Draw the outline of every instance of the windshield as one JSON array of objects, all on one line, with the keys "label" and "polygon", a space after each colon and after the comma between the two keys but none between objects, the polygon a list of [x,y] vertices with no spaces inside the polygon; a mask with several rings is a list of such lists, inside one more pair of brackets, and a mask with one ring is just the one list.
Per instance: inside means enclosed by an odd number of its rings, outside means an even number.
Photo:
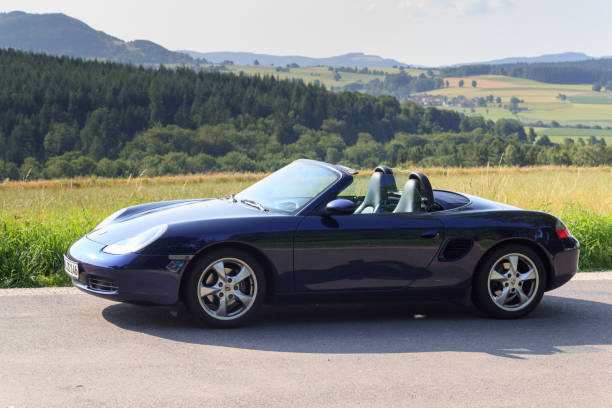
[{"label": "windshield", "polygon": [[300,210],[314,198],[336,181],[340,177],[338,173],[326,167],[302,161],[296,161],[282,168],[244,190],[234,197],[239,201],[245,200],[257,203],[268,209],[291,213]]}]

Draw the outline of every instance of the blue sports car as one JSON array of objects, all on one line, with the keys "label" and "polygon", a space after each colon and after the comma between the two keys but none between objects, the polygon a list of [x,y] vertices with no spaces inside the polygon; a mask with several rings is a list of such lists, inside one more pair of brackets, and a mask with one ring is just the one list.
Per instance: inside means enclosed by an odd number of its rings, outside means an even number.
[{"label": "blue sports car", "polygon": [[441,299],[469,297],[485,315],[500,318],[518,318],[531,312],[541,300],[544,292],[564,284],[577,272],[579,244],[559,218],[546,213],[525,210],[465,194],[433,189],[426,174],[411,172],[399,190],[392,169],[378,166],[369,179],[356,176],[357,172],[344,166],[304,159],[295,161],[229,198],[168,201],[132,206],[114,213],[88,234],[72,245],[65,257],[65,270],[77,287],[88,293],[117,301],[163,305],[171,305],[182,301],[200,321],[215,327],[239,326],[251,319],[263,303],[282,300],[319,301],[345,299]]}]

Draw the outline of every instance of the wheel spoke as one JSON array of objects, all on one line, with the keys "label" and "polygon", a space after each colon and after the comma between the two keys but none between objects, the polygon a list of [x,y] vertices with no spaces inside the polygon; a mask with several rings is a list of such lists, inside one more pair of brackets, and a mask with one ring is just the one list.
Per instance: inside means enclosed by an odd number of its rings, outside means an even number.
[{"label": "wheel spoke", "polygon": [[494,298],[495,302],[503,306],[506,303],[507,299],[508,296],[510,292],[510,288],[508,287],[504,287],[504,288],[499,296],[495,296]]},{"label": "wheel spoke", "polygon": [[496,270],[492,270],[490,275],[490,279],[493,280],[507,280],[507,277],[503,275],[497,271]]},{"label": "wheel spoke", "polygon": [[220,290],[220,288],[215,286],[211,287],[203,285],[201,285],[199,291],[200,297],[204,297],[215,294]]},{"label": "wheel spoke", "polygon": [[522,288],[518,287],[516,290],[520,303],[521,304],[525,303],[529,298],[524,292]]},{"label": "wheel spoke", "polygon": [[223,317],[227,316],[227,307],[226,298],[225,296],[219,298],[219,306],[217,310],[216,309],[216,314],[219,316],[223,316]]},{"label": "wheel spoke", "polygon": [[222,261],[213,265],[213,267],[216,272],[217,273],[220,280],[225,281],[226,279],[225,267],[223,262]]},{"label": "wheel spoke", "polygon": [[253,300],[252,296],[251,296],[239,291],[234,292],[234,293],[237,299],[241,300],[239,301],[245,306],[243,307],[248,307],[252,301]]},{"label": "wheel spoke", "polygon": [[536,278],[536,274],[534,269],[532,268],[531,267],[528,271],[522,274],[520,274],[520,279],[521,281],[532,280]]},{"label": "wheel spoke", "polygon": [[519,259],[517,255],[512,255],[508,257],[508,259],[510,263],[510,271],[513,273],[511,274],[516,274],[518,270],[518,261]]},{"label": "wheel spoke", "polygon": [[250,272],[249,269],[244,266],[242,266],[239,272],[236,276],[233,277],[233,282],[235,283],[239,283],[244,280],[248,278],[250,276]]}]

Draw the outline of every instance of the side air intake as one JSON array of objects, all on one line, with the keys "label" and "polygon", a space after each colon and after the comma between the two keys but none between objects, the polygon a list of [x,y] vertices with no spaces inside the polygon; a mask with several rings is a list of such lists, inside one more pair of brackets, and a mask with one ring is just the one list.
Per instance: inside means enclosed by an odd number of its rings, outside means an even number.
[{"label": "side air intake", "polygon": [[452,261],[460,259],[468,253],[472,247],[474,241],[466,239],[452,239],[447,242],[441,255],[441,261]]}]

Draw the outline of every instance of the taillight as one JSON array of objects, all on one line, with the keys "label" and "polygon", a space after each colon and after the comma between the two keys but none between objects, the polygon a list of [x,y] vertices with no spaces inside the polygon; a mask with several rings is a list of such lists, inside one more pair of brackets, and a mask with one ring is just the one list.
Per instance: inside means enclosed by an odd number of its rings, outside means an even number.
[{"label": "taillight", "polygon": [[568,228],[559,220],[557,220],[555,228],[556,232],[557,235],[559,239],[563,239],[571,237],[571,234]]},{"label": "taillight", "polygon": [[568,238],[571,236],[570,232],[567,227],[562,229],[557,229],[556,232],[557,236],[561,239]]}]

